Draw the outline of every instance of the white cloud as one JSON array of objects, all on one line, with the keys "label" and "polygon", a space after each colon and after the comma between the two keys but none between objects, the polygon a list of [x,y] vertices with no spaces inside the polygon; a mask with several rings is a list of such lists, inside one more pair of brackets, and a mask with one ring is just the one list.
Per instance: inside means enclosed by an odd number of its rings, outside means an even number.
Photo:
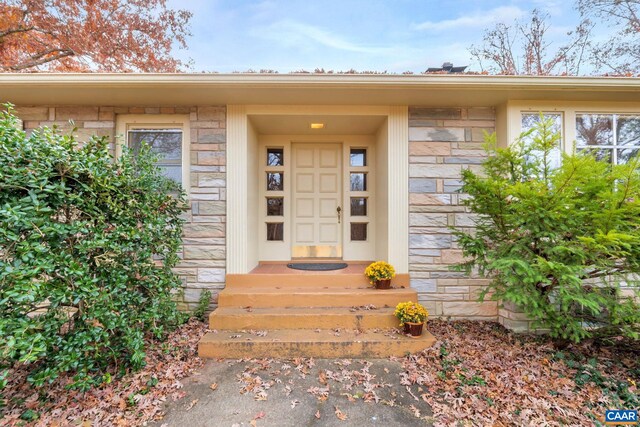
[{"label": "white cloud", "polygon": [[486,27],[490,24],[501,22],[507,23],[522,17],[526,12],[518,7],[512,6],[506,6],[502,7],[498,7],[488,11],[479,11],[472,14],[460,16],[459,18],[437,21],[427,21],[419,24],[415,24],[414,28],[418,30],[431,31],[444,31],[457,29],[478,28],[482,28]]},{"label": "white cloud", "polygon": [[306,46],[310,43],[316,43],[334,49],[358,53],[377,54],[381,54],[390,53],[396,50],[392,47],[370,46],[354,43],[343,38],[333,32],[328,31],[318,27],[294,21],[285,20],[276,22],[265,28],[256,29],[252,34],[259,37],[265,37],[282,43],[287,45]]}]

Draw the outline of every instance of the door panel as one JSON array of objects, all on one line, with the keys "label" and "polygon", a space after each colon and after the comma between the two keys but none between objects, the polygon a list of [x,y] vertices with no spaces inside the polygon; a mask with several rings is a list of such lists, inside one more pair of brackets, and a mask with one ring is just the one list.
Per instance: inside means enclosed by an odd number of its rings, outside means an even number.
[{"label": "door panel", "polygon": [[342,175],[342,148],[340,144],[323,144],[319,145],[301,144],[292,144],[293,160],[293,187],[292,191],[293,203],[293,229],[292,253],[293,257],[342,257],[342,225],[339,221],[337,208],[341,207],[342,195],[341,189]]}]

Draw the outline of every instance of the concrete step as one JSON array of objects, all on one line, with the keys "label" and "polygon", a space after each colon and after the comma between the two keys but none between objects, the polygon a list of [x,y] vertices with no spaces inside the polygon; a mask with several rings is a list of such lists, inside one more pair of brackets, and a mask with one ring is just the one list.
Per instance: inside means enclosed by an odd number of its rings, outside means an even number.
[{"label": "concrete step", "polygon": [[303,357],[330,358],[385,358],[391,356],[400,356],[421,351],[435,344],[435,339],[428,331],[424,331],[422,336],[415,338],[408,337],[393,329],[368,331],[361,333],[351,330],[321,330],[317,331],[301,329],[294,330],[269,330],[265,337],[249,332],[223,330],[208,333],[200,340],[198,351],[200,357],[236,359],[250,357],[286,358]]},{"label": "concrete step", "polygon": [[[339,288],[367,288],[371,287],[367,278],[364,274],[355,274],[337,273],[330,271],[326,272],[301,272],[289,274],[258,273],[244,274],[226,274],[226,288],[246,288],[255,287],[264,288],[271,287],[290,288],[309,287],[320,288],[324,287]],[[392,287],[409,287],[409,274],[399,274],[392,281]]]},{"label": "concrete step", "polygon": [[410,301],[417,301],[417,292],[410,288],[379,290],[371,288],[360,289],[340,288],[328,288],[248,288],[244,289],[234,288],[226,288],[219,293],[218,300],[218,307],[250,307],[254,308],[263,307],[344,307],[363,306],[372,304],[378,307],[395,307],[399,302]]},{"label": "concrete step", "polygon": [[283,308],[279,307],[259,308],[220,307],[210,314],[209,323],[211,329],[226,329],[230,330],[253,329],[328,329],[339,328],[358,329],[391,328],[398,326],[398,321],[394,314],[394,307],[377,307],[373,309],[369,306],[361,306],[359,307],[323,307],[319,308],[297,307]]}]

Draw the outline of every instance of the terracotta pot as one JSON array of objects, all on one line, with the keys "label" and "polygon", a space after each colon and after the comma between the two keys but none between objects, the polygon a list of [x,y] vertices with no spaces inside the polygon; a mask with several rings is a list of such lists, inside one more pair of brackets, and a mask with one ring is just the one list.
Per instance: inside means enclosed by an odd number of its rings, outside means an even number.
[{"label": "terracotta pot", "polygon": [[413,337],[417,337],[421,335],[423,330],[424,322],[418,323],[409,322],[405,322],[404,325],[404,330],[405,334],[409,334]]},{"label": "terracotta pot", "polygon": [[378,289],[390,289],[391,287],[391,279],[381,279],[375,281],[375,288]]}]

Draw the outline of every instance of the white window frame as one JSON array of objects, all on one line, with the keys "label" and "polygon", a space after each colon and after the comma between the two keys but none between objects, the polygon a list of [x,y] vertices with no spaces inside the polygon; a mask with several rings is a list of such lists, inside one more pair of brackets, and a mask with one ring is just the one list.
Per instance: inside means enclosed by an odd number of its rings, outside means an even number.
[{"label": "white window frame", "polygon": [[600,145],[588,146],[582,145],[578,148],[578,143],[576,138],[576,150],[579,148],[586,148],[610,150],[611,154],[612,164],[618,165],[618,150],[623,149],[635,149],[640,150],[640,144],[629,146],[622,146],[618,145],[617,122],[620,116],[640,116],[640,111],[632,112],[609,111],[589,110],[580,110],[576,112],[576,121],[578,115],[604,115],[612,117],[612,136],[613,140],[611,145]]},{"label": "white window frame", "polygon": [[182,181],[182,186],[187,193],[189,193],[190,183],[190,121],[189,115],[173,114],[145,114],[133,115],[125,114],[116,116],[116,157],[122,156],[123,147],[128,145],[128,134],[129,130],[138,129],[181,129],[182,133],[181,169]]},{"label": "white window frame", "polygon": [[604,102],[558,101],[549,100],[541,101],[511,100],[499,110],[498,123],[497,128],[502,130],[502,135],[498,134],[500,145],[505,146],[514,142],[522,131],[521,124],[521,114],[526,113],[559,113],[563,115],[562,131],[563,151],[568,154],[574,153],[576,144],[576,114],[598,113],[603,114],[633,114],[640,115],[640,107],[639,103],[624,102],[614,103]]}]

